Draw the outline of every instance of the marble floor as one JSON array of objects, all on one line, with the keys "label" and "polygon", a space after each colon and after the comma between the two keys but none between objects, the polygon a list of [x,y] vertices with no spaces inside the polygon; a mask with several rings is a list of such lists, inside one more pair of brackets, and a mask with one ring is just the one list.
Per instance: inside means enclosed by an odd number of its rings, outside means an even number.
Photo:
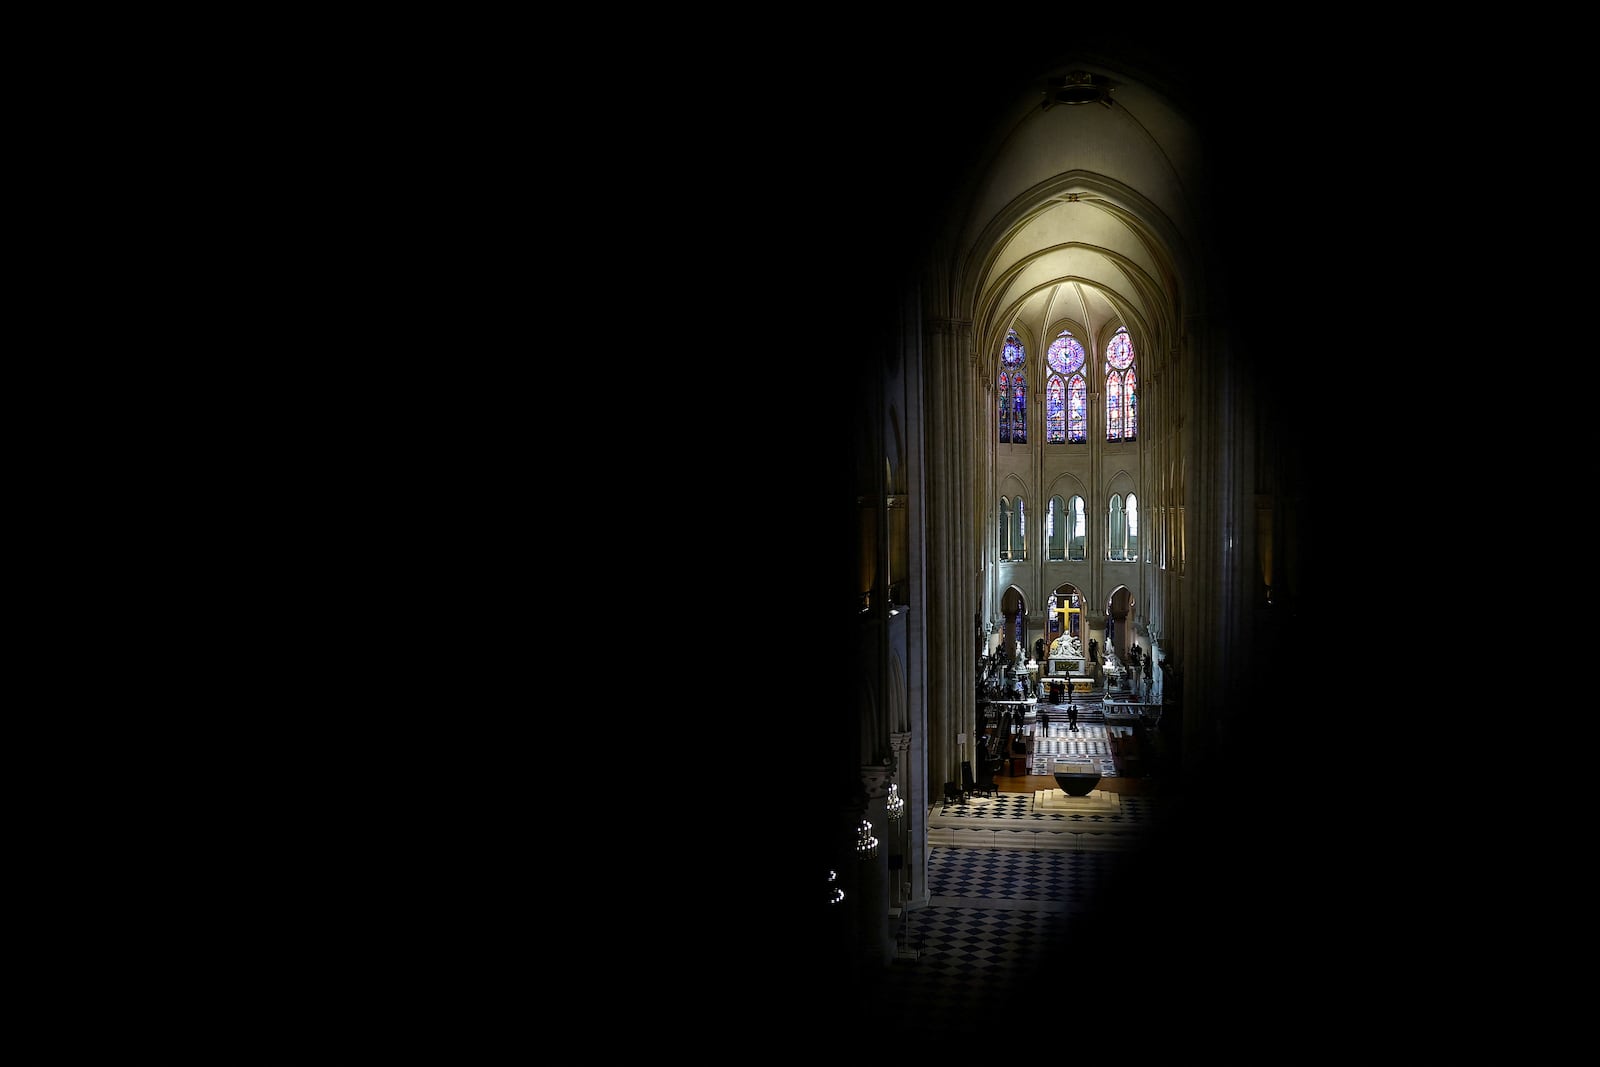
[{"label": "marble floor", "polygon": [[[1399,804],[1383,817],[1312,780],[1266,783],[1257,761],[1238,780],[1198,778],[1183,788],[1137,777],[1105,778],[1087,798],[1068,798],[1043,774],[996,780],[1001,791],[948,803],[936,797],[927,810],[926,902],[892,917],[890,960],[864,964],[845,989],[853,1014],[891,1025],[898,1040],[936,1050],[998,1046],[1013,1034],[1035,1051],[1059,1058],[1136,1055],[1172,1041],[1179,1056],[1197,1040],[1268,1043],[1266,1063],[1304,1057],[1282,1044],[1283,1020],[1319,1013],[1322,1000],[1306,994],[1344,959],[1381,957],[1393,940],[1376,925],[1366,892],[1373,872],[1411,849],[1393,844],[1393,826],[1413,827]],[[1331,1031],[1294,1030],[1292,1041],[1323,1040]],[[1277,737],[1242,752],[1278,755]],[[1071,749],[1063,758],[1099,759],[1097,752]],[[1098,741],[1093,731],[1067,745]]]},{"label": "marble floor", "polygon": [[[928,841],[931,846],[1039,850],[1122,850],[1139,841],[1152,825],[1158,808],[1155,798],[1097,788],[1085,797],[1067,796],[1053,785],[1028,792],[1003,791],[935,804],[928,814]],[[1029,781],[1052,781],[1044,776],[1030,776]]]},{"label": "marble floor", "polygon": [[[1108,945],[1101,906],[1118,874],[1158,828],[1161,798],[1140,793],[1137,780],[1116,778],[1101,723],[1086,723],[1069,733],[1064,722],[1033,742],[1038,752],[1103,768],[1104,784],[1084,797],[1069,797],[1045,774],[1002,780],[999,792],[932,804],[928,814],[928,904],[904,911],[897,919],[893,964],[865,977],[864,1000],[896,1024],[913,1026],[924,1039],[994,1033],[1013,1010],[1034,1019],[1052,984],[1070,998],[1074,977],[1092,979],[1098,970],[1094,956]],[[1048,1010],[1070,1026],[1071,1009],[1064,1001]]]},{"label": "marble floor", "polygon": [[1030,713],[1023,728],[1038,755],[1099,769],[1103,784],[1084,797],[1068,797],[1046,773],[997,778],[998,792],[951,801],[935,800],[928,811],[927,904],[903,911],[894,921],[895,959],[885,968],[867,967],[858,992],[862,1010],[926,1039],[1003,1034],[1014,1020],[1032,1029],[1042,1020],[1073,1029],[1077,1007],[1090,1008],[1080,995],[1094,991],[1095,955],[1115,942],[1105,934],[1102,904],[1129,862],[1156,829],[1162,802],[1134,778],[1117,779],[1098,700],[1083,710],[1078,730],[1069,730],[1064,707],[1049,707],[1047,729]]},{"label": "marble floor", "polygon": [[1039,852],[935,847],[929,861],[930,905],[906,913],[898,935],[897,958],[875,989],[883,1012],[897,1023],[915,1025],[922,1034],[979,1032],[988,1029],[1008,1004],[1023,1005],[1040,972],[1052,959],[1070,953],[1074,908],[1087,902],[1100,885],[1110,854],[1091,852]]},{"label": "marble floor", "polygon": [[[929,905],[905,912],[896,935],[896,957],[889,967],[868,979],[863,990],[873,1013],[898,1026],[911,1026],[922,1039],[998,1032],[1010,1010],[1038,1017],[1042,979],[1048,986],[1052,964],[1074,958],[1074,923],[1084,918],[1118,860],[1117,853],[1101,851],[1036,851],[964,847],[934,847],[928,867]],[[1075,959],[1072,966],[1077,973],[1092,973],[1092,960]],[[1059,975],[1064,994],[1072,971],[1063,970]]]}]

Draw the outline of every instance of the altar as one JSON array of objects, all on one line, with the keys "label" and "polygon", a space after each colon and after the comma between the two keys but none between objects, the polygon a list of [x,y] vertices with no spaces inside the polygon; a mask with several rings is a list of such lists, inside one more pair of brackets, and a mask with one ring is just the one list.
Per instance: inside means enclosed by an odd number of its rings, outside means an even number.
[{"label": "altar", "polygon": [[1048,668],[1047,677],[1083,675],[1087,673],[1088,663],[1079,640],[1075,635],[1067,634],[1050,643],[1047,656]]},{"label": "altar", "polygon": [[1084,674],[1086,661],[1080,657],[1053,657],[1049,658],[1048,676]]},{"label": "altar", "polygon": [[1101,774],[1099,768],[1089,765],[1057,764],[1053,770],[1053,776],[1061,790],[1068,796],[1081,797],[1089,795],[1101,781]]},{"label": "altar", "polygon": [[1094,690],[1093,678],[1085,675],[1052,675],[1041,679],[1041,687],[1050,704],[1060,704],[1066,702],[1071,694],[1092,694]]}]

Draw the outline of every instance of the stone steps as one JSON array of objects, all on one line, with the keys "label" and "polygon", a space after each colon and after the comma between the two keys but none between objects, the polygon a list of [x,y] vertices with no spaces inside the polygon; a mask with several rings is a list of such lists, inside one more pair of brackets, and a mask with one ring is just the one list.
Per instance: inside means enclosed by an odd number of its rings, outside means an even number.
[{"label": "stone steps", "polygon": [[1097,788],[1084,797],[1067,796],[1061,789],[1039,790],[1030,795],[1006,794],[994,799],[976,798],[948,807],[933,807],[928,816],[928,846],[939,847],[1044,850],[1124,851],[1146,841],[1155,811],[1151,801]]}]

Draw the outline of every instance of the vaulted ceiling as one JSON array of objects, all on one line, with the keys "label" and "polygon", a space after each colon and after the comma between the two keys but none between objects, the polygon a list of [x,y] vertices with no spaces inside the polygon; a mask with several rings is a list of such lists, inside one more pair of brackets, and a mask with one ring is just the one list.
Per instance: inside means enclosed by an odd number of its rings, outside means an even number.
[{"label": "vaulted ceiling", "polygon": [[1165,351],[1175,338],[1185,308],[1199,292],[1203,221],[1202,139],[1193,122],[1160,92],[1109,66],[1079,61],[1031,85],[1018,97],[976,174],[956,240],[966,271],[961,283],[976,312],[974,326],[979,351],[996,351],[1007,330],[1015,327],[1031,350],[1069,328],[1089,349],[1102,349],[1115,326],[1126,324],[1145,355]]}]

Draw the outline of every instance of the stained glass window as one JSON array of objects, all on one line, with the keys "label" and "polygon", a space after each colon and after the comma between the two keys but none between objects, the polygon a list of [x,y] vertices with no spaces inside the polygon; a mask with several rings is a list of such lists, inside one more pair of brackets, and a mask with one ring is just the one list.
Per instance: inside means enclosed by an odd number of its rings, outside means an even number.
[{"label": "stained glass window", "polygon": [[1065,390],[1061,377],[1052,373],[1047,384],[1046,403],[1046,442],[1053,444],[1065,443],[1066,438]]},{"label": "stained glass window", "polygon": [[1086,356],[1081,344],[1067,331],[1063,331],[1052,343],[1047,352],[1047,359],[1052,370],[1060,374],[1066,375],[1078,370],[1083,366]]},{"label": "stained glass window", "polygon": [[1110,366],[1117,370],[1124,370],[1133,364],[1134,354],[1131,339],[1127,333],[1126,327],[1119,327],[1108,346],[1107,355]]},{"label": "stained glass window", "polygon": [[1137,433],[1137,379],[1134,347],[1125,327],[1119,327],[1107,347],[1106,436],[1107,441],[1135,440]]},{"label": "stained glass window", "polygon": [[1136,439],[1137,433],[1137,375],[1135,369],[1130,368],[1127,372],[1124,380],[1125,396],[1125,414],[1124,418],[1125,426],[1124,437],[1127,441]]},{"label": "stained glass window", "polygon": [[1012,330],[1007,333],[1001,352],[1001,369],[997,379],[997,390],[999,405],[999,443],[1027,444],[1026,394],[1025,369],[1026,351],[1016,332]]},{"label": "stained glass window", "polygon": [[1008,332],[1003,346],[1002,359],[1005,366],[1014,367],[1021,365],[1025,358],[1025,350],[1017,334],[1013,330]]},{"label": "stained glass window", "polygon": [[1084,443],[1087,439],[1087,393],[1085,380],[1082,375],[1074,373],[1071,378],[1067,388],[1067,433],[1069,442]]},{"label": "stained glass window", "polygon": [[1086,356],[1082,345],[1064,329],[1051,344],[1046,354],[1048,364],[1052,372],[1047,382],[1046,403],[1046,444],[1060,444],[1069,440],[1080,441],[1083,437],[1072,437],[1069,427],[1071,387],[1064,377],[1071,374],[1073,380],[1081,383],[1081,378],[1077,373],[1085,362]]},{"label": "stained glass window", "polygon": [[1115,370],[1108,373],[1106,389],[1107,399],[1107,427],[1106,434],[1108,442],[1121,439],[1121,377]]},{"label": "stained glass window", "polygon": [[1003,372],[998,375],[997,391],[999,398],[999,443],[1010,443],[1010,376]]}]

